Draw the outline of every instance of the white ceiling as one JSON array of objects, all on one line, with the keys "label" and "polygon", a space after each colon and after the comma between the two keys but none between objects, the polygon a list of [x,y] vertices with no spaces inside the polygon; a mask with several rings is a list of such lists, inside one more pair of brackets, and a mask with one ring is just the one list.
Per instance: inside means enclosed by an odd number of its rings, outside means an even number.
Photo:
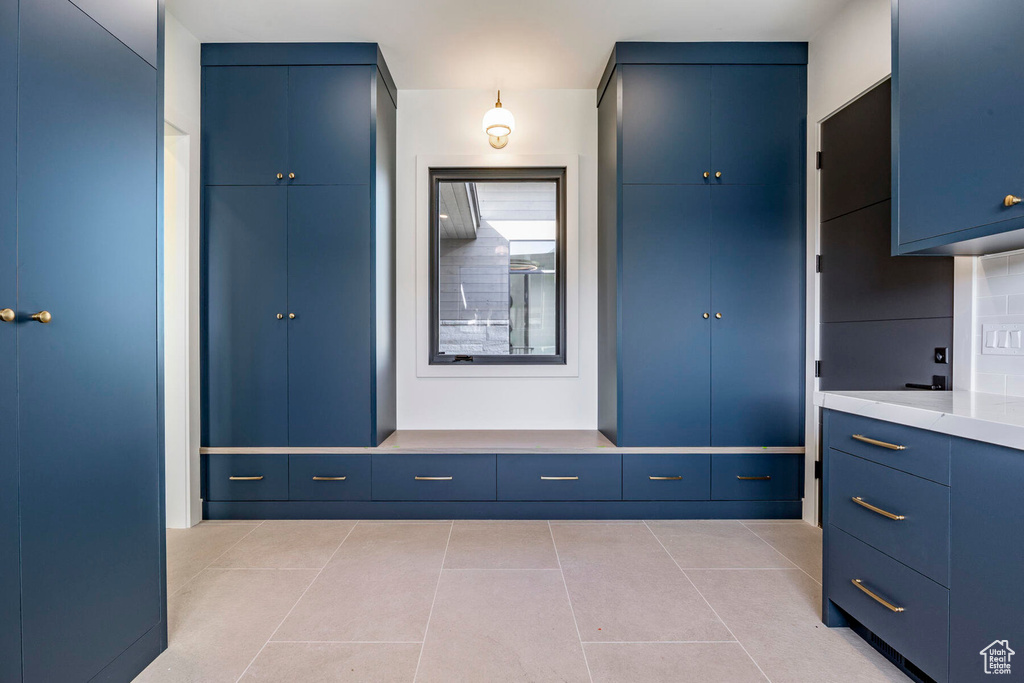
[{"label": "white ceiling", "polygon": [[844,4],[862,0],[167,0],[167,9],[202,42],[379,42],[399,89],[487,88],[528,89],[595,87],[615,41],[767,41],[806,40]]}]

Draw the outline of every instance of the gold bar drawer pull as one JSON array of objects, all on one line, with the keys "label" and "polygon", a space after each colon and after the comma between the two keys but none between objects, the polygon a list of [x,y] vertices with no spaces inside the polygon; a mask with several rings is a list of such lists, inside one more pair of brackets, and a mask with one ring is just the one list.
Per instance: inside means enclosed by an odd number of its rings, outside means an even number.
[{"label": "gold bar drawer pull", "polygon": [[877,507],[866,502],[860,497],[851,497],[853,502],[869,510],[894,521],[900,521],[905,520],[905,515],[897,515]]},{"label": "gold bar drawer pull", "polygon": [[312,479],[314,481],[344,481],[348,478],[345,476],[330,477],[328,476],[313,476]]},{"label": "gold bar drawer pull", "polygon": [[228,480],[235,481],[259,481],[265,478],[261,475],[259,476],[230,476]]},{"label": "gold bar drawer pull", "polygon": [[874,439],[858,434],[852,434],[852,438],[859,441],[872,445],[892,450],[906,450],[906,446],[893,444]]},{"label": "gold bar drawer pull", "polygon": [[743,476],[737,475],[737,480],[752,481],[764,481],[771,480],[771,476],[767,475],[759,476]]},{"label": "gold bar drawer pull", "polygon": [[540,479],[547,481],[572,481],[577,480],[580,478],[577,476],[541,476]]},{"label": "gold bar drawer pull", "polygon": [[671,481],[682,480],[683,476],[649,476],[649,480],[660,481]]},{"label": "gold bar drawer pull", "polygon": [[415,476],[415,480],[420,481],[449,481],[454,480],[452,476],[433,477],[423,476]]},{"label": "gold bar drawer pull", "polygon": [[862,581],[859,579],[852,579],[851,582],[858,588],[870,597],[893,612],[901,613],[905,611],[905,608],[897,606],[881,597],[863,585]]}]

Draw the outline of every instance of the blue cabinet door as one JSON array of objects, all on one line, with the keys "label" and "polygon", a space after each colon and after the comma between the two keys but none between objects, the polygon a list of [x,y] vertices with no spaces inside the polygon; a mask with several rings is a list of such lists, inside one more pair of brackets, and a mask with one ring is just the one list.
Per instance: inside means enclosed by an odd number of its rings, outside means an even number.
[{"label": "blue cabinet door", "polygon": [[249,66],[204,67],[202,78],[202,132],[203,158],[202,179],[203,185],[282,185],[287,182],[288,166],[288,67]]},{"label": "blue cabinet door", "polygon": [[204,444],[208,446],[287,446],[288,438],[287,203],[287,187],[207,187],[205,196],[206,228],[205,300],[206,312],[203,339],[205,355],[203,364]]},{"label": "blue cabinet door", "polygon": [[799,446],[803,444],[804,344],[804,200],[800,185],[788,186],[724,186],[711,188],[713,225],[711,269],[712,287],[712,340],[711,441],[713,446]]},{"label": "blue cabinet door", "polygon": [[711,159],[712,181],[717,184],[751,184],[796,185],[804,183],[806,123],[806,67],[790,65],[716,65],[711,68]]},{"label": "blue cabinet door", "polygon": [[372,256],[372,227],[370,221],[370,194],[368,185],[293,187],[288,189],[288,316],[288,353],[288,392],[289,446],[376,446],[372,412],[372,378],[375,366],[373,360],[375,260]]},{"label": "blue cabinet door", "polygon": [[[18,2],[1,2],[0,7],[0,308],[17,309],[17,199],[16,192],[17,146]],[[18,515],[18,478],[19,458],[17,432],[12,429],[0,443],[0,681],[21,681],[20,549]],[[6,425],[17,425],[17,374],[9,371],[0,374],[0,421]],[[0,322],[0,358],[5,358],[10,369],[17,352],[15,323]]]},{"label": "blue cabinet door", "polygon": [[711,67],[703,65],[619,65],[622,72],[621,143],[622,184],[670,183],[675,184],[709,184],[704,174],[710,172],[711,127],[710,112]]},{"label": "blue cabinet door", "polygon": [[[163,611],[162,429],[158,413],[158,271],[157,188],[158,74],[154,69],[67,0],[34,0],[20,3],[19,122],[18,152],[19,284],[18,364],[20,412],[17,428],[21,454],[22,598],[24,677],[26,681],[88,681],[146,634],[161,627]],[[49,325],[33,321],[27,316],[45,309],[53,315]]]},{"label": "blue cabinet door", "polygon": [[372,130],[372,89],[377,73],[376,66],[291,66],[288,77],[288,143],[289,151],[288,172],[296,176],[288,182],[293,185],[366,184],[373,173],[371,154]]},{"label": "blue cabinet door", "polygon": [[[1021,112],[1024,108],[1024,89],[1010,85],[1024,82],[1024,41],[1020,40],[1024,21],[1019,0],[990,0],[980,3],[965,3],[959,0],[900,0],[894,3],[893,107],[893,152],[894,246],[900,253],[1024,227],[1024,203],[1009,207],[1003,205],[1005,195],[1024,196],[1024,139],[1021,135]],[[969,247],[961,253],[986,253]],[[1003,244],[999,251],[1020,245]]]},{"label": "blue cabinet door", "polygon": [[158,0],[72,0],[77,6],[152,66],[156,68],[158,64]]},{"label": "blue cabinet door", "polygon": [[703,317],[710,312],[711,189],[703,186],[637,185],[622,188],[621,282],[620,411],[621,418],[618,446],[709,446],[711,367],[709,361],[712,319]]}]

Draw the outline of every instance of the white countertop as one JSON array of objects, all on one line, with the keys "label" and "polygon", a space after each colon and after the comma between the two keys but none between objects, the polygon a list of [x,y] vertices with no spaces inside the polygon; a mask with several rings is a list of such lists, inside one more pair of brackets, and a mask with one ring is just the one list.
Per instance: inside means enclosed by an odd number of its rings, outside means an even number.
[{"label": "white countertop", "polygon": [[1016,397],[963,391],[943,392],[917,391],[864,391],[860,392],[816,392],[814,398],[817,406],[911,426],[960,437],[1024,450],[1024,397]]}]

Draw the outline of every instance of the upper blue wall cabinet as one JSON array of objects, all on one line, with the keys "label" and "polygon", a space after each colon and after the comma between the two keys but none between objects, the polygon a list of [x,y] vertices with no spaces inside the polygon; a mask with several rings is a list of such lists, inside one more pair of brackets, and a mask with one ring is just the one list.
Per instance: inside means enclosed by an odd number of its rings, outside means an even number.
[{"label": "upper blue wall cabinet", "polygon": [[394,177],[396,90],[376,44],[207,44],[203,46],[204,309],[202,327],[203,361],[203,445],[208,446],[375,446],[393,431],[395,422],[394,325]]},{"label": "upper blue wall cabinet", "polygon": [[1024,80],[1024,17],[1019,0],[991,0],[969,4],[959,0],[893,0],[893,74],[892,87],[893,131],[892,140],[893,254],[924,253],[962,255],[979,255],[1024,247],[1024,202],[1014,204],[1013,197],[1024,198],[1024,88],[1019,86]]},{"label": "upper blue wall cabinet", "polygon": [[[5,435],[0,450],[0,680],[30,683],[57,681],[131,681],[166,645],[161,310],[162,69],[157,67],[162,28],[159,0],[103,3],[62,0],[24,0],[0,2],[0,310],[0,352],[6,364],[0,380],[0,414]],[[132,37],[134,27],[146,35],[143,47]]]},{"label": "upper blue wall cabinet", "polygon": [[617,43],[599,89],[599,427],[620,446],[798,446],[803,445],[804,255],[806,43]]}]

